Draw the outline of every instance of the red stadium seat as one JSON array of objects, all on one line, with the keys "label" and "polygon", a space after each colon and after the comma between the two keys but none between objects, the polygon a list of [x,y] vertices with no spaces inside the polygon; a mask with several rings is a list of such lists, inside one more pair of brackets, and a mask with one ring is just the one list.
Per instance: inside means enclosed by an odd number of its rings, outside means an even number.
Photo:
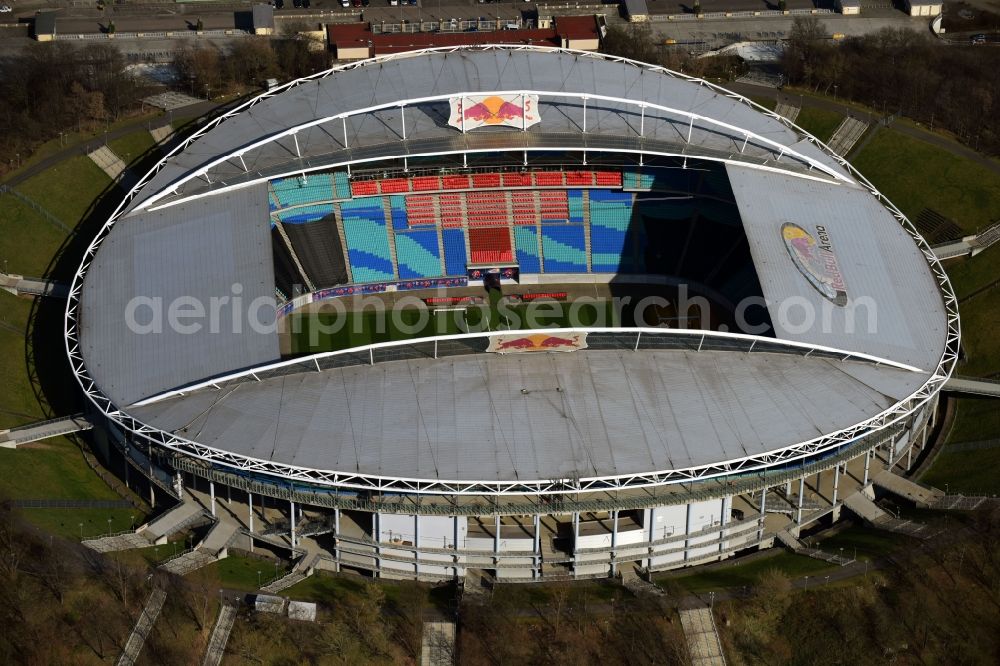
[{"label": "red stadium seat", "polygon": [[529,187],[533,185],[531,175],[526,173],[504,173],[502,176],[502,183],[504,187]]},{"label": "red stadium seat", "polygon": [[482,228],[470,228],[468,234],[472,264],[498,264],[509,263],[513,261],[513,253],[510,241],[510,232],[507,226],[502,227]]},{"label": "red stadium seat", "polygon": [[562,172],[539,172],[534,174],[535,185],[540,186],[560,186],[564,185],[564,176]]},{"label": "red stadium seat", "polygon": [[378,194],[378,185],[377,181],[355,181],[351,183],[351,190],[352,196],[368,196]]},{"label": "red stadium seat", "polygon": [[443,176],[441,179],[443,189],[470,189],[470,178],[467,176]]},{"label": "red stadium seat", "polygon": [[484,174],[474,174],[472,177],[472,186],[475,188],[493,188],[500,187],[501,183],[501,178],[499,173],[488,173]]}]

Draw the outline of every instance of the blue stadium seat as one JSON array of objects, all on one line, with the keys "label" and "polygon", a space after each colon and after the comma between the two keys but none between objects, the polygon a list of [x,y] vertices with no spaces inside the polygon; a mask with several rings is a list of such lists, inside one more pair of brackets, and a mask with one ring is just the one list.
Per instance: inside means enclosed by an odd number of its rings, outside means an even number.
[{"label": "blue stadium seat", "polygon": [[442,240],[444,247],[445,273],[448,276],[462,276],[466,275],[468,262],[465,241],[465,233],[464,229],[458,228],[446,228],[442,230]]},{"label": "blue stadium seat", "polygon": [[334,211],[332,203],[303,206],[287,210],[281,210],[277,212],[278,219],[284,224],[301,224],[315,221],[332,214]]},{"label": "blue stadium seat", "polygon": [[406,197],[402,195],[393,195],[389,197],[390,203],[390,211],[392,228],[395,230],[400,230],[408,228],[408,223],[406,207]]},{"label": "blue stadium seat", "polygon": [[347,199],[351,198],[351,193],[349,181],[347,174],[344,172],[337,172],[333,174],[335,198],[340,199]]}]

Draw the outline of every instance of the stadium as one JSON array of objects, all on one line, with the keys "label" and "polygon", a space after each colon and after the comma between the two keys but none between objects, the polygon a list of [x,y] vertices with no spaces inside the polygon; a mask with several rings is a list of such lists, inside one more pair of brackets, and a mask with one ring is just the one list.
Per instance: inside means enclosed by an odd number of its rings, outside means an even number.
[{"label": "stadium", "polygon": [[200,502],[216,520],[237,521],[235,544],[264,544],[308,554],[317,568],[435,581],[482,572],[501,582],[600,577],[697,565],[772,546],[778,537],[839,518],[846,497],[869,491],[874,474],[909,468],[926,443],[941,388],[958,357],[959,327],[955,296],[933,252],[901,213],[843,159],[779,115],[706,81],[621,58],[557,48],[487,46],[406,52],[343,65],[270,91],[217,118],[173,150],[135,186],[95,238],[73,281],[64,329],[74,373],[103,422],[98,443],[148,478],[151,498]]}]

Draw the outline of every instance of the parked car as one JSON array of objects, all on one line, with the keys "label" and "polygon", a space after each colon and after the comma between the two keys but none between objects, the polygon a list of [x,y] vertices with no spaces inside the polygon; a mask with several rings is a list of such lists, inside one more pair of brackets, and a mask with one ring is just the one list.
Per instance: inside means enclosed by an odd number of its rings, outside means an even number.
[{"label": "parked car", "polygon": [[389,0],[390,7],[391,6],[398,6],[399,4],[399,0]]},{"label": "parked car", "polygon": [[978,45],[985,44],[987,40],[985,34],[979,34],[971,37],[971,44]]},{"label": "parked car", "polygon": [[341,3],[342,7],[347,8],[351,7],[350,6],[350,0],[341,0]]},{"label": "parked car", "polygon": [[12,8],[8,5],[0,5],[0,13],[8,13],[12,12]]}]

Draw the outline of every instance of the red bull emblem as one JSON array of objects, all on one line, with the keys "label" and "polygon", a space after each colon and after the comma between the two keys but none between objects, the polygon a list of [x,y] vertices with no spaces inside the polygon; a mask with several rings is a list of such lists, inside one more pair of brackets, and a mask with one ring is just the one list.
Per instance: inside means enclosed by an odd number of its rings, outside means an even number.
[{"label": "red bull emblem", "polygon": [[563,352],[575,351],[587,348],[586,333],[576,333],[564,335],[551,335],[544,333],[522,335],[500,335],[492,338],[487,351],[500,353],[523,352],[550,352],[554,351]]},{"label": "red bull emblem", "polygon": [[538,95],[528,95],[512,94],[510,95],[498,95],[455,97],[450,100],[451,108],[450,125],[463,131],[485,126],[505,126],[526,128],[538,123],[540,119],[537,111]]}]

